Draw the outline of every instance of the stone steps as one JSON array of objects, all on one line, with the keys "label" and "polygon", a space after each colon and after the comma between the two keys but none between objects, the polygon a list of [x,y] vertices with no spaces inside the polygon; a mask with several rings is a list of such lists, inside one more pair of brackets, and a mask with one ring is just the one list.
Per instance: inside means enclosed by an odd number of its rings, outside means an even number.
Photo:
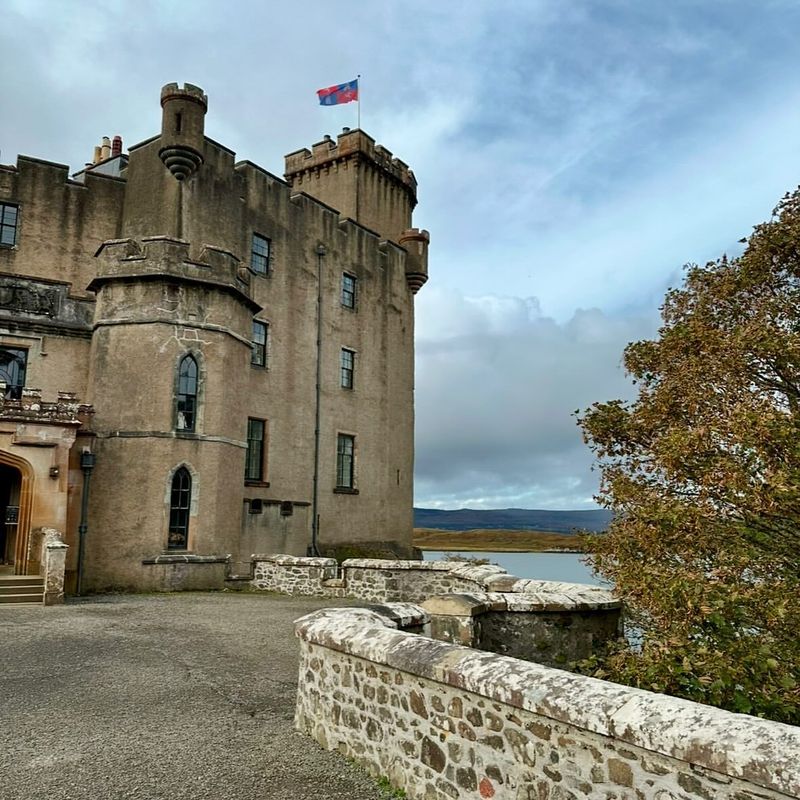
[{"label": "stone steps", "polygon": [[33,604],[42,605],[44,601],[44,579],[40,576],[0,575],[0,604]]}]

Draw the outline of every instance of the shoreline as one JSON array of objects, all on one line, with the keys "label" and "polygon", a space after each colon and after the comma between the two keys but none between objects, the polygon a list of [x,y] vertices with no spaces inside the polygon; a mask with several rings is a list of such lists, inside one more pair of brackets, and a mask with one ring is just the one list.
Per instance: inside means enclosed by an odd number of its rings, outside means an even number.
[{"label": "shoreline", "polygon": [[587,553],[584,540],[580,534],[567,534],[555,532],[532,530],[474,529],[463,531],[455,531],[427,528],[415,528],[412,543],[414,547],[424,551],[522,553],[534,552],[545,553]]}]

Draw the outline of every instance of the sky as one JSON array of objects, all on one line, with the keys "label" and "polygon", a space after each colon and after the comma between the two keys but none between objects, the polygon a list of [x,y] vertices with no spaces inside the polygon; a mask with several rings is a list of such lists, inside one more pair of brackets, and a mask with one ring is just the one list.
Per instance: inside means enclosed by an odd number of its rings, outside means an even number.
[{"label": "sky", "polygon": [[356,124],[356,104],[320,108],[314,90],[361,76],[361,124],[365,130],[413,168],[420,186],[414,224],[431,231],[430,280],[417,296],[416,505],[435,508],[592,508],[598,477],[573,415],[596,401],[636,396],[620,362],[626,343],[657,335],[660,303],[667,288],[680,284],[683,265],[738,252],[738,243],[800,179],[800,68],[797,53],[800,5],[796,0],[672,0],[667,4],[632,0],[505,0],[326,2],[111,0],[4,0],[0,32],[0,162],[11,164],[20,152],[81,168],[101,136],[120,133],[129,145],[158,132],[160,86],[171,81],[196,83],[210,95],[206,134],[278,175],[284,155]]}]

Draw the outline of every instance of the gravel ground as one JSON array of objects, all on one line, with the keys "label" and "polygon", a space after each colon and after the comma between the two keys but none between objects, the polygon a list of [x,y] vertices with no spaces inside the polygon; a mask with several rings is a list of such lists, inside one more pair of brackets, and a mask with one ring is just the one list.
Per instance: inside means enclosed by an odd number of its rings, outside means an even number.
[{"label": "gravel ground", "polygon": [[55,608],[0,606],[0,799],[5,800],[65,800],[180,799],[295,800],[331,798],[343,800],[387,797],[362,770],[292,730],[298,649],[291,621],[331,602],[244,593],[192,594],[99,596]]}]

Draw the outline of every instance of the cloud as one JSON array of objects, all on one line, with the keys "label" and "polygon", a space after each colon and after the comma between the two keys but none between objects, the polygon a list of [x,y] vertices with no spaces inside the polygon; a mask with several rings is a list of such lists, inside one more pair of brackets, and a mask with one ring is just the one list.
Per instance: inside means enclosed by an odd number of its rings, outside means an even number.
[{"label": "cloud", "polygon": [[573,508],[590,506],[596,480],[589,470],[591,455],[582,441],[572,412],[599,400],[631,396],[632,388],[621,367],[622,350],[627,342],[653,335],[658,322],[653,313],[627,318],[614,318],[596,309],[579,310],[563,325],[541,314],[535,298],[488,296],[471,298],[459,292],[426,287],[417,298],[417,411],[416,480],[418,505],[438,507],[520,507]]}]

